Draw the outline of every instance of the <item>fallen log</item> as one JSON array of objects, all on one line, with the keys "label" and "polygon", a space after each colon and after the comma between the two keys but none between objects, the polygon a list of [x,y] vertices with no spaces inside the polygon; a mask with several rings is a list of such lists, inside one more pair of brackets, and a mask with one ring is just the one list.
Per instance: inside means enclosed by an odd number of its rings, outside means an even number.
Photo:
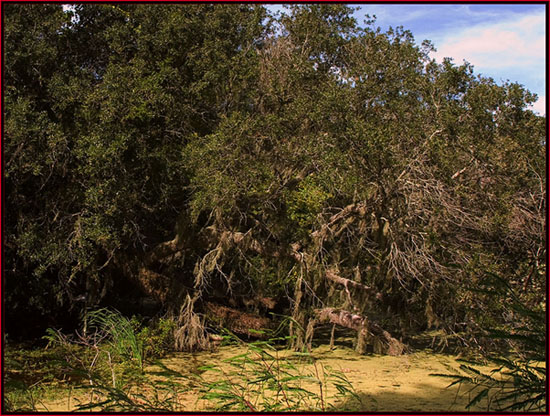
[{"label": "fallen log", "polygon": [[367,345],[369,341],[373,344],[374,352],[391,355],[400,355],[405,352],[406,346],[401,342],[393,337],[377,323],[368,320],[367,317],[351,313],[347,311],[334,308],[324,308],[314,310],[316,318],[309,323],[308,328],[308,343],[310,344],[313,337],[314,325],[324,323],[330,323],[357,331],[358,337],[356,351],[361,354],[365,354]]}]

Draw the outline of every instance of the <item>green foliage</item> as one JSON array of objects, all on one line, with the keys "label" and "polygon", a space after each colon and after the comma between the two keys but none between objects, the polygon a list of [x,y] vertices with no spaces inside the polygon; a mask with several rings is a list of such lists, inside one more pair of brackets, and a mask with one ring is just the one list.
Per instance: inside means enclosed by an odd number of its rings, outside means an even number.
[{"label": "green foliage", "polygon": [[310,176],[303,180],[297,189],[289,193],[287,199],[287,212],[289,217],[297,226],[300,231],[301,229],[302,236],[309,234],[316,224],[317,216],[326,205],[326,201],[333,196]]},{"label": "green foliage", "polygon": [[[61,4],[13,4],[5,5],[4,149],[5,153],[5,323],[10,336],[44,330],[52,321],[75,327],[77,318],[102,305],[116,307],[128,285],[156,299],[167,312],[178,313],[184,299],[193,299],[189,316],[199,316],[191,308],[220,297],[213,289],[226,288],[228,304],[255,295],[286,300],[279,305],[308,319],[316,306],[345,304],[409,332],[435,325],[474,337],[479,325],[502,324],[502,306],[481,293],[467,292],[464,288],[477,285],[488,266],[506,280],[530,306],[541,302],[545,293],[545,121],[527,108],[537,98],[517,83],[501,83],[475,74],[472,65],[430,60],[431,43],[416,44],[413,34],[401,27],[386,31],[357,25],[353,9],[341,4],[290,5],[287,13],[270,17],[264,6],[252,4],[80,4],[66,11]],[[140,368],[146,355],[156,356],[167,350],[172,329],[168,323],[136,335],[125,320],[102,314],[102,330],[111,334],[112,352]],[[374,302],[355,301],[325,274],[329,268],[343,277],[371,287],[383,296]],[[476,322],[471,311],[481,311]]]},{"label": "green foliage", "polygon": [[[143,5],[76,5],[74,11],[63,11],[61,5],[41,5],[37,7],[7,7],[6,12],[6,56],[9,60],[6,70],[6,151],[11,155],[7,163],[9,212],[11,273],[8,278],[13,314],[51,315],[52,311],[91,307],[97,304],[118,274],[113,259],[157,241],[173,230],[178,214],[190,194],[184,189],[188,181],[186,169],[180,156],[188,140],[196,133],[204,134],[215,130],[221,107],[226,111],[246,105],[247,82],[255,76],[251,47],[264,30],[264,8],[252,6],[227,7],[184,5],[161,6]],[[19,302],[19,291],[41,294],[49,284],[58,298],[37,295],[37,306]],[[86,291],[86,305],[73,302]],[[34,272],[36,278],[26,278]]]}]

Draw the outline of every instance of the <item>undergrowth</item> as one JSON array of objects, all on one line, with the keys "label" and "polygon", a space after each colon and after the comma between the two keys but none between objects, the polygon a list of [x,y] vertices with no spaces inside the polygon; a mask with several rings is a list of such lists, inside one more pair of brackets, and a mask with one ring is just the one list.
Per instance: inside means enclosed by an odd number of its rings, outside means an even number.
[{"label": "undergrowth", "polygon": [[[227,331],[223,336],[222,344],[237,345],[242,352],[216,365],[212,364],[180,372],[169,368],[157,358],[166,354],[165,347],[169,344],[174,328],[172,324],[161,322],[147,329],[141,327],[137,319],[129,320],[115,311],[102,309],[89,314],[88,334],[67,335],[49,328],[45,337],[48,342],[48,362],[56,368],[48,377],[70,388],[70,397],[75,411],[123,412],[152,413],[189,411],[189,402],[182,402],[182,396],[190,394],[196,398],[195,406],[213,411],[326,411],[334,408],[335,400],[359,398],[343,373],[317,362],[308,351],[294,352],[287,349],[288,337],[273,336],[266,341],[246,343]],[[35,385],[22,384],[16,390],[13,379],[10,392],[6,395],[5,406],[6,411],[37,411],[46,407],[40,401],[47,383],[42,380]]]},{"label": "undergrowth", "polygon": [[437,376],[453,379],[449,387],[456,385],[463,389],[461,394],[469,396],[468,410],[486,398],[488,411],[528,411],[547,412],[547,401],[546,338],[547,332],[545,307],[527,307],[506,281],[498,276],[489,274],[482,287],[475,290],[500,299],[508,308],[508,321],[495,328],[486,330],[485,337],[501,344],[507,349],[506,354],[485,354],[484,361],[492,364],[496,367],[489,372],[482,372],[474,367],[482,363],[478,360],[462,361],[460,366],[461,374],[433,374]]}]

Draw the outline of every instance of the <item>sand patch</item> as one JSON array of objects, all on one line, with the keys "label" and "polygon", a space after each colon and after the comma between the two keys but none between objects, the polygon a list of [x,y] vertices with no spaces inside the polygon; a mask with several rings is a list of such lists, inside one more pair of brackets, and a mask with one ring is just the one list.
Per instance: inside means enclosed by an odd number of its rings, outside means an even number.
[{"label": "sand patch", "polygon": [[[464,411],[469,396],[457,395],[458,387],[447,388],[451,380],[430,375],[436,373],[451,373],[457,370],[459,366],[454,356],[427,352],[418,352],[400,356],[372,355],[357,355],[352,349],[340,347],[330,350],[328,346],[321,346],[314,349],[311,354],[318,366],[331,367],[342,372],[354,387],[361,402],[347,398],[332,402],[336,411],[377,412],[451,412]],[[211,403],[200,399],[200,394],[193,379],[200,375],[204,380],[213,381],[231,371],[231,365],[224,360],[247,352],[239,346],[223,346],[217,352],[177,353],[161,360],[162,366],[148,366],[147,371],[150,382],[148,386],[142,386],[139,393],[153,394],[152,384],[169,380],[184,384],[186,388],[170,398],[177,402],[180,411],[206,411]],[[45,411],[74,411],[78,402],[87,398],[72,391],[66,392],[59,399],[41,403],[39,409]],[[470,411],[487,411],[487,401],[483,400]],[[296,361],[298,367],[305,371],[313,371],[312,364],[300,363],[299,357]],[[222,372],[204,371],[203,366],[212,365]],[[279,351],[280,357],[288,357],[293,354],[288,351]],[[333,386],[325,394],[331,396],[336,392]],[[183,378],[172,375],[177,373],[182,374]]]}]

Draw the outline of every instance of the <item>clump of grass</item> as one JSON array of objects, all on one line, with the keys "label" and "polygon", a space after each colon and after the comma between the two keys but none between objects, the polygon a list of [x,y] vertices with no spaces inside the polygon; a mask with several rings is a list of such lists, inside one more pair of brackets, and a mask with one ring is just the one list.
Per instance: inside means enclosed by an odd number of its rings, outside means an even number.
[{"label": "clump of grass", "polygon": [[487,400],[487,411],[545,411],[546,387],[546,369],[543,363],[534,363],[502,358],[500,359],[494,358],[490,361],[499,366],[488,373],[482,372],[475,368],[476,362],[465,362],[459,366],[464,374],[436,374],[437,376],[450,378],[454,380],[449,386],[458,385],[466,387],[462,394],[467,394],[470,398],[465,409],[469,409],[481,402],[483,398]]},{"label": "clump of grass", "polygon": [[[118,412],[178,412],[189,410],[180,400],[181,395],[193,389],[200,393],[200,400],[206,403],[206,408],[218,411],[245,411],[249,412],[290,411],[325,411],[333,409],[335,400],[351,397],[360,400],[346,377],[340,372],[319,364],[309,352],[296,352],[275,347],[287,341],[286,337],[273,337],[266,341],[246,343],[227,331],[222,339],[225,344],[236,344],[246,351],[223,361],[222,365],[213,365],[198,367],[198,373],[183,374],[168,368],[159,361],[154,362],[155,366],[161,370],[146,370],[143,382],[138,383],[132,388],[122,388],[111,385],[103,378],[96,378],[90,386],[81,386],[93,391],[101,399],[89,401],[78,406],[79,410],[87,411]],[[162,376],[162,380],[154,379],[158,375]]]},{"label": "clump of grass", "polygon": [[17,380],[8,378],[3,382],[4,392],[4,409],[8,412],[37,412],[37,405],[40,401],[40,397],[42,396],[42,392],[37,384],[29,386],[21,380]]},{"label": "clump of grass", "polygon": [[84,401],[77,405],[77,411],[115,412],[138,413],[180,412],[186,410],[179,399],[180,395],[188,390],[184,382],[188,378],[178,372],[177,375],[172,374],[165,380],[157,380],[153,382],[146,379],[133,385],[127,385],[123,387],[116,387],[111,385],[103,378],[95,378],[93,386],[82,385],[80,388],[90,391],[94,396],[90,400]]},{"label": "clump of grass", "polygon": [[171,410],[160,405],[165,399],[162,386],[157,386],[153,389],[138,389],[139,385],[143,386],[146,379],[144,368],[145,356],[143,337],[137,331],[137,323],[124,317],[116,311],[102,309],[88,313],[87,334],[66,335],[57,330],[48,329],[45,338],[48,342],[48,347],[54,347],[58,353],[58,357],[63,363],[65,373],[70,375],[77,409],[81,411],[99,410],[104,411],[155,412],[161,410]]},{"label": "clump of grass", "polygon": [[100,310],[90,312],[88,316],[89,322],[88,327],[96,329],[100,334],[105,334],[112,349],[123,361],[136,363],[138,368],[143,370],[144,360],[144,351],[143,340],[139,339],[130,320],[120,314],[120,313],[106,309],[98,309]]},{"label": "clump of grass", "polygon": [[[82,363],[92,361],[93,351],[71,342],[70,344],[62,345],[56,342],[43,349],[28,349],[22,346],[9,345],[3,352],[4,356],[4,410],[11,412],[35,412],[47,409],[44,403],[59,397],[59,392],[74,383],[79,384],[82,380],[82,375],[70,369],[80,367]],[[50,329],[49,336],[60,340],[66,338],[56,331]]]},{"label": "clump of grass", "polygon": [[[87,314],[86,333],[67,335],[58,330],[48,329],[44,337],[47,342],[46,348],[38,350],[21,350],[11,349],[5,355],[7,370],[4,377],[5,395],[4,406],[7,411],[32,412],[47,409],[45,403],[49,396],[59,397],[59,391],[66,391],[80,410],[103,409],[115,411],[145,411],[170,410],[174,401],[165,399],[173,396],[177,386],[171,382],[160,382],[152,388],[147,388],[145,369],[146,356],[150,359],[158,358],[173,348],[173,332],[176,324],[170,319],[160,319],[143,328],[137,318],[128,319],[116,311],[101,309]],[[163,407],[165,400],[168,405]]]}]

